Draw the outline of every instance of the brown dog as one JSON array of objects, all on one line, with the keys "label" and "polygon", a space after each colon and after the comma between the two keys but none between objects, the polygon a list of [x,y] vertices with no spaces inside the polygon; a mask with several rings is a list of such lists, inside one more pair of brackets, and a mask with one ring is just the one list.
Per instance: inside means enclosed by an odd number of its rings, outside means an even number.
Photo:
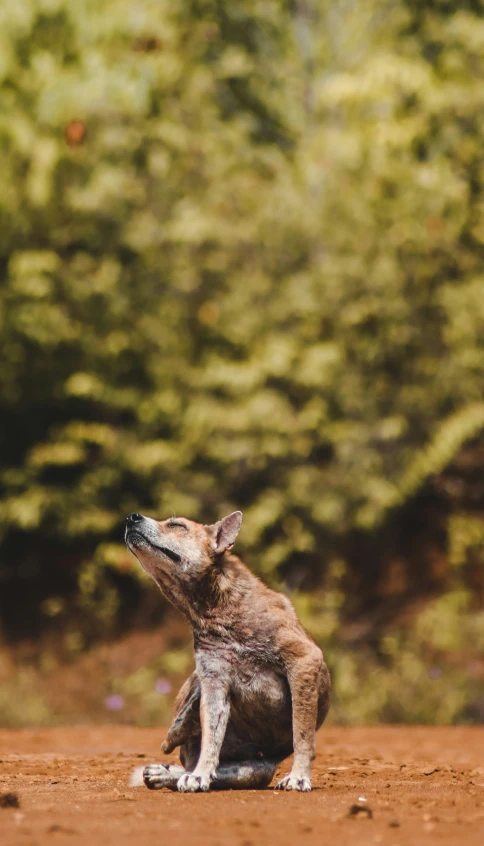
[{"label": "brown dog", "polygon": [[223,788],[247,788],[266,787],[272,779],[278,763],[294,752],[292,771],[276,785],[279,789],[307,791],[311,790],[310,763],[314,756],[315,733],[327,714],[330,695],[330,678],[322,653],[302,627],[289,598],[268,588],[230,551],[239,532],[243,515],[238,510],[213,525],[202,525],[184,518],[174,518],[158,521],[131,513],[126,520],[126,543],[164,594],[190,621],[193,629],[196,670],[183,686],[176,700],[176,717],[162,746],[164,752],[169,753],[179,746],[182,767],[154,763],[144,768],[144,784],[153,789],[166,787],[180,791],[207,791],[211,786]]}]

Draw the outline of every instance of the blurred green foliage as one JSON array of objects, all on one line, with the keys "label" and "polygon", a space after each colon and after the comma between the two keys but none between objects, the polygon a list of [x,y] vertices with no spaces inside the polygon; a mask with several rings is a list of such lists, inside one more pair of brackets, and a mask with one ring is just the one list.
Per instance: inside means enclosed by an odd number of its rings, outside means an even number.
[{"label": "blurred green foliage", "polygon": [[0,723],[2,727],[37,726],[54,724],[54,715],[42,696],[36,690],[36,673],[30,670],[24,669],[18,673],[17,677],[6,682],[2,681],[0,689]]},{"label": "blurred green foliage", "polygon": [[484,722],[484,665],[481,658],[484,653],[484,611],[473,608],[472,598],[468,591],[455,589],[427,603],[425,607],[412,617],[411,625],[394,625],[378,639],[361,637],[357,642],[342,638],[340,621],[332,608],[328,615],[327,601],[313,597],[305,597],[300,611],[313,635],[323,648],[332,670],[334,695],[329,720],[340,724],[387,723],[439,724]]},{"label": "blurred green foliage", "polygon": [[[133,622],[155,620],[158,597],[152,600],[122,543],[123,516],[131,510],[212,521],[236,506],[245,512],[239,549],[248,563],[270,583],[308,589],[326,585],[336,633],[343,619],[379,607],[393,613],[396,596],[404,604],[421,592],[438,589],[472,596],[466,620],[484,599],[482,509],[484,333],[484,3],[347,0],[227,0],[96,0],[19,0],[0,3],[0,357],[0,533],[0,609],[5,637],[37,634],[53,626],[67,633],[70,653]],[[408,696],[368,705],[367,719],[382,711],[398,719],[407,719],[422,689],[409,688]],[[362,679],[341,645],[341,690],[362,691]],[[412,674],[406,661],[423,649],[422,634],[415,630],[391,672]],[[436,720],[454,719],[460,707],[437,702]],[[341,584],[333,597],[332,579],[341,563]],[[385,673],[377,648],[370,660]]]}]

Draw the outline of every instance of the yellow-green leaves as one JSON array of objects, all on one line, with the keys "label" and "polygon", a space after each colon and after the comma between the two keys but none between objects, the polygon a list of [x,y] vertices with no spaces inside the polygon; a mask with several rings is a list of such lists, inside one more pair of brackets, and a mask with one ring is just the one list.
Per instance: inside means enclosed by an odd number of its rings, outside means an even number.
[{"label": "yellow-green leaves", "polygon": [[[107,0],[15,1],[8,14],[0,9],[0,233],[0,402],[1,422],[0,515],[7,544],[19,537],[33,556],[32,580],[42,586],[47,545],[53,571],[72,574],[64,612],[83,595],[83,614],[97,614],[107,629],[131,583],[121,549],[124,515],[134,510],[162,516],[175,512],[210,521],[239,506],[246,514],[238,548],[252,566],[273,582],[304,571],[308,584],[323,580],[335,556],[358,573],[358,556],[349,549],[353,535],[377,538],[423,489],[440,496],[434,483],[470,440],[481,437],[484,327],[482,257],[484,238],[484,76],[482,15],[454,7],[423,12],[425,4],[364,0],[360,3],[198,2]],[[459,523],[451,557],[460,564],[467,550]],[[11,555],[3,565],[9,585],[21,578]]]}]

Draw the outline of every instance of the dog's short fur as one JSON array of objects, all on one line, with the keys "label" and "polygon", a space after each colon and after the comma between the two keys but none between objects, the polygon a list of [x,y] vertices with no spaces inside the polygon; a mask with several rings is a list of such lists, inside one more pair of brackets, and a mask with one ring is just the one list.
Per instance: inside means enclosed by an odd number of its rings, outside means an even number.
[{"label": "dog's short fur", "polygon": [[165,595],[190,621],[193,629],[196,669],[180,690],[176,703],[176,717],[161,748],[167,754],[180,745],[180,758],[184,768],[161,764],[150,765],[144,769],[144,783],[151,788],[167,787],[181,791],[207,791],[211,787],[265,787],[272,780],[277,764],[294,751],[293,769],[276,787],[287,790],[311,790],[310,763],[314,756],[315,733],[327,714],[330,695],[330,677],[321,652],[300,624],[290,600],[268,588],[230,551],[240,529],[242,514],[238,510],[213,525],[202,525],[184,518],[174,518],[158,521],[136,514],[129,515],[126,522],[126,543]]}]

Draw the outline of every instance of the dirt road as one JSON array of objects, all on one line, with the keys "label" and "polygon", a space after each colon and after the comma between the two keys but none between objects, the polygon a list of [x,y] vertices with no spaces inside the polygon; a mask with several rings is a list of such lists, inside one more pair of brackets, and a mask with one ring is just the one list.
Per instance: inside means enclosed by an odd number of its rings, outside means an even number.
[{"label": "dirt road", "polygon": [[[402,844],[437,844],[480,846],[484,843],[484,728],[399,728],[323,728],[318,734],[318,754],[314,765],[313,792],[309,794],[282,794],[273,790],[186,795],[128,787],[128,777],[133,768],[162,758],[158,747],[164,730],[106,727],[0,731],[0,793],[16,792],[20,807],[0,807],[0,841],[3,846],[55,846],[149,844],[232,846],[348,844],[394,846]],[[357,802],[363,796],[374,817],[363,810],[350,817],[350,807]]]}]

